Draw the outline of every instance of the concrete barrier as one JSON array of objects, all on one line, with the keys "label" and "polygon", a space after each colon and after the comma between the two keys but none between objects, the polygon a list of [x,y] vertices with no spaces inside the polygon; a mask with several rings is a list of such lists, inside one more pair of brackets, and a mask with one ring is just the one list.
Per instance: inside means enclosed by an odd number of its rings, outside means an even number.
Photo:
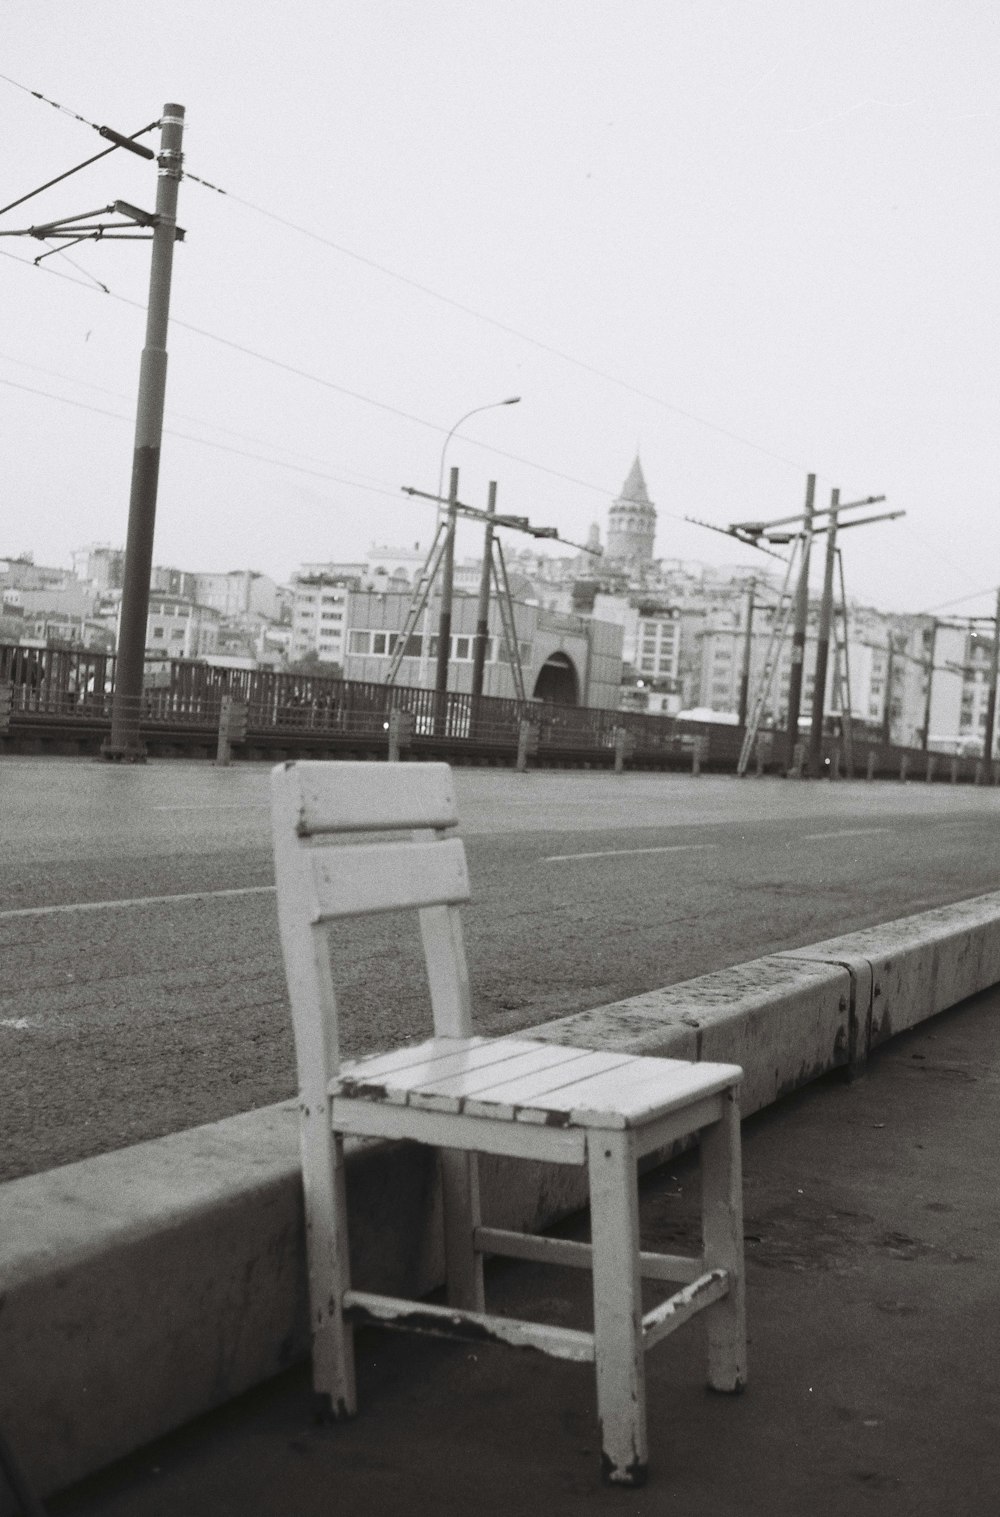
[{"label": "concrete barrier", "polygon": [[1000,892],[994,892],[838,937],[781,956],[798,960],[843,965],[851,975],[855,1025],[862,1028],[851,1062],[862,1063],[867,1049],[1000,981]]},{"label": "concrete barrier", "polygon": [[548,1041],[686,1059],[738,1063],[745,1069],[740,1108],[747,1116],[821,1074],[849,1063],[851,974],[839,965],[773,955],[531,1028],[531,1035]]},{"label": "concrete barrier", "polygon": [[[291,1101],[0,1186],[0,1425],[43,1495],[63,1487],[278,1372],[308,1353],[308,1338],[296,1113]],[[998,892],[731,968],[542,1025],[532,1034],[557,1042],[738,1062],[745,1068],[744,1109],[748,1114],[831,1069],[863,1066],[870,1047],[1000,980],[1000,896]],[[365,1142],[350,1149],[348,1188],[352,1219],[352,1274],[360,1287],[406,1293],[429,1290],[442,1279],[435,1155],[404,1145]],[[581,1178],[574,1169],[492,1160],[483,1162],[484,1215],[494,1225],[539,1229],[582,1204]]]}]

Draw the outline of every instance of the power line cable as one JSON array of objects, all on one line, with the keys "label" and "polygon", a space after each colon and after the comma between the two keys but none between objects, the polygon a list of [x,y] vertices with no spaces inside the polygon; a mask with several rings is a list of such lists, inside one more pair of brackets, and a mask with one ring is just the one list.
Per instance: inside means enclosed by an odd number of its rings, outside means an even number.
[{"label": "power line cable", "polygon": [[[446,434],[448,429],[417,415],[284,361],[193,324],[171,317],[171,324],[274,367],[440,434]],[[551,476],[606,497],[613,493],[603,486],[598,486],[524,457],[468,437],[463,437],[463,441],[503,458],[520,463]]]},{"label": "power line cable", "polygon": [[927,553],[933,556],[936,564],[940,565],[942,560],[947,564],[964,580],[968,583],[974,583],[973,578],[966,569],[942,549],[939,543],[932,543],[917,530],[910,521],[905,521],[904,528]]},{"label": "power line cable", "polygon": [[[329,468],[329,461],[314,455],[308,455],[292,449],[203,418],[182,412],[173,407],[167,407],[165,412],[167,416],[218,432],[245,442],[255,443],[275,452],[287,454],[292,461],[299,460]],[[65,383],[85,388],[129,404],[129,398],[122,392],[24,360],[0,350],[0,360]],[[365,481],[384,487],[387,493],[395,494],[395,487],[392,481],[360,471],[345,463],[337,465],[357,477],[359,482]],[[39,391],[40,394],[52,393]]]},{"label": "power line cable", "polygon": [[[171,315],[169,325],[188,331],[285,372],[406,420],[442,435],[450,429],[323,377],[229,339]],[[551,476],[606,497],[615,493],[605,486],[597,486],[531,460],[465,436],[462,441],[509,460],[518,462]],[[107,290],[109,298],[139,310],[146,309],[141,303]],[[0,256],[5,256],[27,267],[36,267],[32,262],[0,251]],[[70,280],[85,288],[82,281]],[[45,273],[57,272],[44,268]]]},{"label": "power line cable", "polygon": [[245,199],[187,171],[185,177],[263,217],[302,235],[433,299],[565,362],[681,417],[797,470],[808,473],[806,466],[798,461],[745,437],[731,429],[654,394],[491,315],[414,279],[315,231]]},{"label": "power line cable", "polygon": [[[186,170],[185,178],[265,218],[294,231],[421,293],[578,368],[673,413],[798,470],[805,470],[804,465],[712,421],[653,394],[490,315],[481,311],[330,239],[321,234],[277,214]],[[82,115],[1,73],[2,80],[99,132],[106,130]],[[555,475],[588,488],[597,488],[563,475]],[[500,454],[516,461],[529,462],[510,454]],[[148,131],[160,123],[154,122],[142,131]]]},{"label": "power line cable", "polygon": [[[272,458],[209,439],[199,437],[173,428],[165,427],[163,431],[170,435],[221,451],[263,462],[274,466],[309,475],[389,498],[398,501],[398,491],[360,483],[320,470]],[[0,377],[0,384],[16,390],[53,400],[62,404],[129,423],[134,422],[134,417],[38,388]]]},{"label": "power line cable", "polygon": [[42,94],[41,92],[19,82],[4,74],[0,73],[0,80],[52,107],[83,124],[96,130],[100,130],[99,126],[82,115]]},{"label": "power line cable", "polygon": [[99,289],[106,294],[111,294],[110,290],[108,286],[94,276],[90,275],[88,271],[69,257],[63,248],[58,248],[54,250],[58,256],[62,257],[69,265],[90,280]]},{"label": "power line cable", "polygon": [[[151,159],[156,157],[152,150],[136,145],[138,139],[159,125],[158,120],[127,136],[105,126],[99,126],[72,112],[66,112],[85,124],[92,127],[103,137],[111,141],[112,145],[0,208],[0,215],[24,203],[89,166],[120,148],[127,148]],[[38,92],[28,91],[34,95]],[[37,95],[44,100],[45,96]]]},{"label": "power line cable", "polygon": [[992,596],[996,594],[999,587],[995,585],[969,594],[928,608],[914,614],[918,616],[930,615],[938,611],[948,609],[953,606],[963,604],[988,595]]},{"label": "power line cable", "polygon": [[112,299],[131,305],[137,309],[144,309],[139,302],[129,300],[125,297],[116,294],[99,281],[86,282],[81,279],[77,279],[59,270],[48,267],[43,268],[32,260],[24,259],[0,247],[0,256],[28,268],[38,268],[41,273],[49,275],[86,289],[92,292],[96,284],[100,289]]},{"label": "power line cable", "polygon": [[[216,194],[351,259],[460,312],[486,324],[670,412],[795,469],[807,472],[805,465],[701,415],[683,408],[503,321],[339,243],[326,236],[241,197],[185,169],[185,177]],[[188,328],[207,338],[224,343],[262,361],[267,362],[409,420],[443,433],[445,429],[391,406],[309,374],[193,326]],[[606,496],[608,491],[506,451],[465,439],[498,455]],[[0,79],[107,136],[110,130],[2,73]],[[158,125],[158,120],[135,134],[133,140]],[[663,510],[661,514],[679,521],[686,518]],[[118,133],[116,145],[127,145]]]},{"label": "power line cable", "polygon": [[[449,429],[417,415],[279,359],[171,315],[170,326],[185,330],[265,364],[413,423],[441,435],[446,435]],[[515,462],[606,498],[615,498],[617,492],[605,485],[599,486],[525,457],[466,436],[461,441],[496,456]],[[110,299],[142,311],[146,309],[143,304],[104,288]],[[658,508],[658,515],[680,522],[686,519],[679,514]],[[36,267],[33,263],[0,250],[0,256],[5,256],[27,267]],[[81,280],[69,280],[88,289]],[[47,267],[42,273],[58,273]],[[70,277],[59,273],[62,278]]]}]

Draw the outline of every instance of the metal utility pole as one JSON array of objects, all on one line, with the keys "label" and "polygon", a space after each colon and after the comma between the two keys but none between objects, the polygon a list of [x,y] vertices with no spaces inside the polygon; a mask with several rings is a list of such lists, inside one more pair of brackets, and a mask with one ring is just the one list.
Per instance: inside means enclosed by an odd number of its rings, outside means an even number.
[{"label": "metal utility pole", "polygon": [[885,698],[883,712],[883,744],[887,747],[891,745],[892,704],[892,692],[894,669],[895,641],[895,634],[890,630],[887,641],[887,657]]},{"label": "metal utility pole", "polygon": [[481,696],[483,692],[485,659],[488,641],[488,623],[490,592],[490,583],[493,555],[493,522],[491,518],[495,515],[497,486],[495,481],[491,481],[489,487],[483,556],[479,592],[472,678],[472,696]]},{"label": "metal utility pole", "polygon": [[843,563],[842,549],[837,548],[842,624],[844,637],[843,656],[843,670],[841,712],[841,725],[845,748],[845,758],[848,777],[854,779],[853,708],[849,652],[850,634],[849,619]]},{"label": "metal utility pole", "polygon": [[984,741],[984,763],[986,783],[992,785],[994,781],[994,731],[996,712],[998,676],[1000,678],[1000,588],[998,588],[994,626],[993,646],[991,655]]},{"label": "metal utility pole", "polygon": [[456,466],[450,469],[450,479],[447,512],[447,532],[442,563],[442,582],[439,621],[435,689],[440,693],[447,692],[453,597],[455,534],[456,528],[459,472]]},{"label": "metal utility pole", "polygon": [[834,571],[836,558],[836,543],[839,489],[832,490],[828,524],[826,528],[826,548],[824,581],[817,640],[809,751],[809,772],[816,779],[822,770],[822,736],[832,615]]},{"label": "metal utility pole", "polygon": [[742,729],[746,727],[749,702],[749,691],[752,651],[752,633],[755,603],[756,580],[752,578],[747,587],[743,657],[739,695],[738,724]]},{"label": "metal utility pole", "polygon": [[182,176],[184,107],[170,102],[163,107],[145,346],[141,362],[129,513],[110,738],[101,749],[106,759],[144,763],[145,749],[139,731],[153,543],[167,365],[166,346],[179,183]]},{"label": "metal utility pole", "polygon": [[932,686],[936,652],[936,644],[938,625],[936,617],[932,622],[927,664],[927,683],[921,746],[924,752],[928,751],[931,716]]},{"label": "metal utility pole", "polygon": [[807,479],[804,522],[802,532],[802,557],[795,603],[788,693],[786,769],[791,770],[795,760],[795,748],[798,741],[798,735],[808,614],[808,578],[813,519],[816,475],[808,474]]}]

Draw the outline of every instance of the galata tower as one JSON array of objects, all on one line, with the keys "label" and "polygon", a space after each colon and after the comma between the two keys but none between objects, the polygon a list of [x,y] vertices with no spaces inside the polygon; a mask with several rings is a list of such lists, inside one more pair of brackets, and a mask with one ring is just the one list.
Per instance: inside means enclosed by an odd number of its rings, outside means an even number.
[{"label": "galata tower", "polygon": [[637,455],[620,494],[612,503],[609,509],[607,545],[604,558],[638,567],[652,563],[656,525],[656,510],[648,495],[640,461]]}]

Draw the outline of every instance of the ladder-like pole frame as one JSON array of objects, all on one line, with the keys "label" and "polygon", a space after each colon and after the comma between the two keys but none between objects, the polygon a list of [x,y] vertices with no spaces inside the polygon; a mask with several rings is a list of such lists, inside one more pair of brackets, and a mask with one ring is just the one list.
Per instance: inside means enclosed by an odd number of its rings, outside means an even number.
[{"label": "ladder-like pole frame", "polygon": [[746,772],[780,660],[780,653],[795,603],[794,598],[788,591],[796,558],[804,539],[796,538],[788,563],[774,618],[770,637],[750,719],[744,737],[737,768],[737,777],[743,777]]},{"label": "ladder-like pole frame", "polygon": [[442,520],[438,525],[431,548],[422,568],[405,618],[404,627],[393,653],[385,681],[386,685],[393,686],[404,656],[406,647],[427,602],[443,556],[447,537],[447,522]]}]

